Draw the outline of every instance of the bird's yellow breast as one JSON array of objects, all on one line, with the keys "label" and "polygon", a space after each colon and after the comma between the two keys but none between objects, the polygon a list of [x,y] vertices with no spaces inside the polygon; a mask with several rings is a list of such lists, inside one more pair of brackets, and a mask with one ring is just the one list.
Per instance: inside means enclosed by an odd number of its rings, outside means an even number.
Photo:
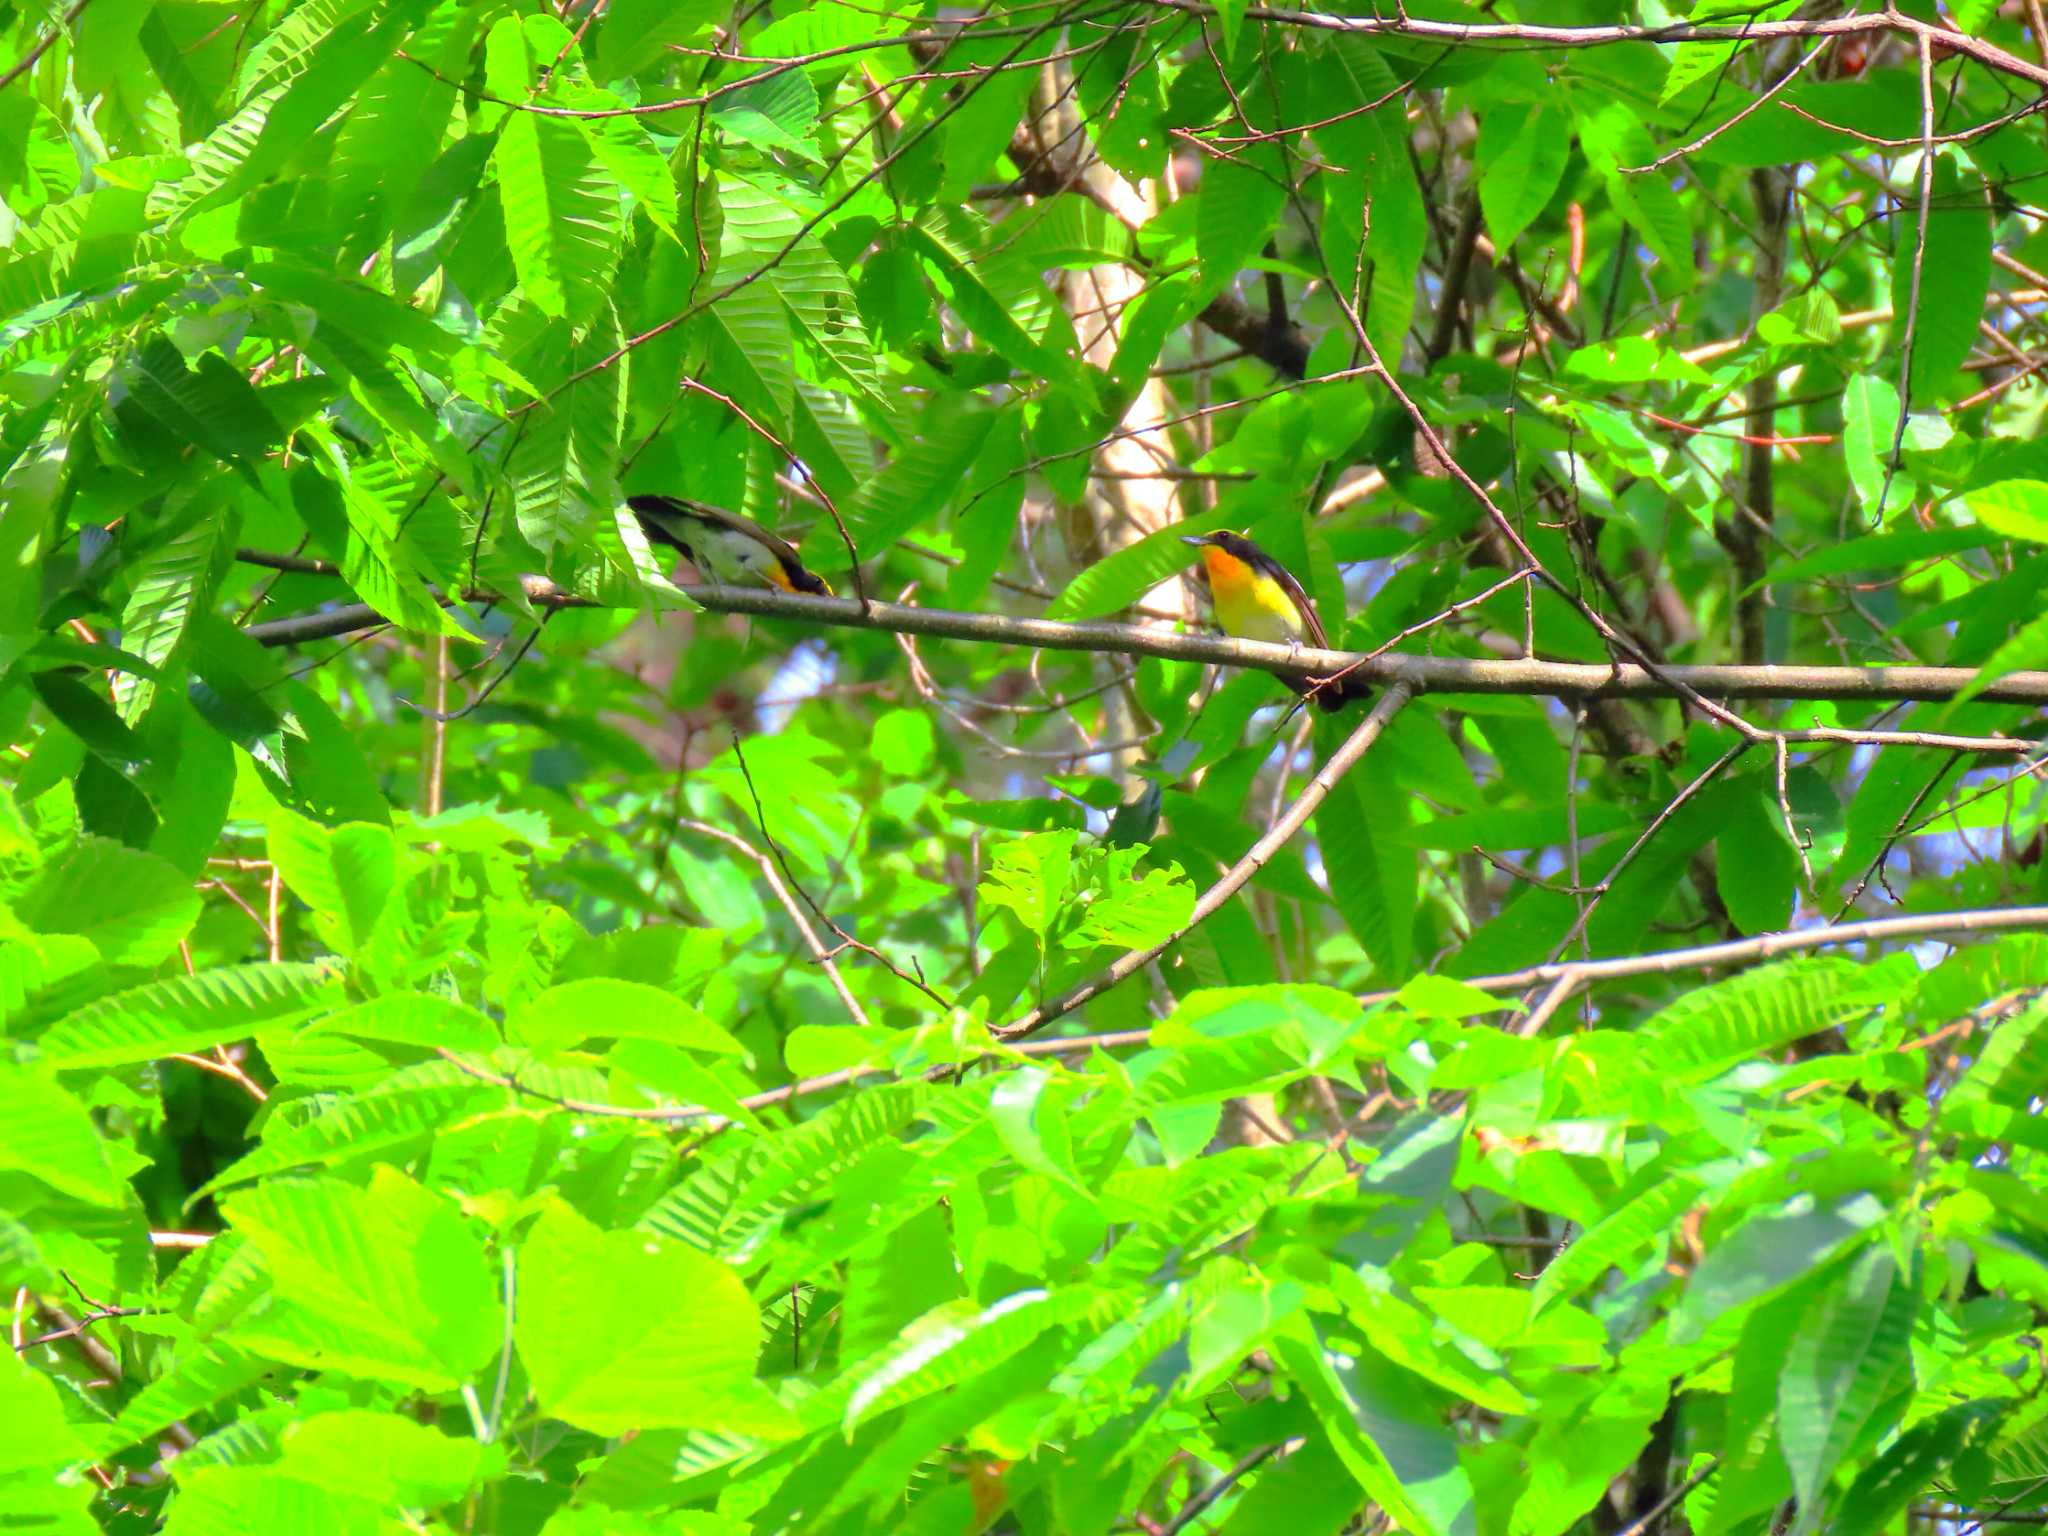
[{"label": "bird's yellow breast", "polygon": [[1288,593],[1276,582],[1226,552],[1211,546],[1203,550],[1219,627],[1234,637],[1280,644],[1301,643],[1308,639],[1306,626]]}]

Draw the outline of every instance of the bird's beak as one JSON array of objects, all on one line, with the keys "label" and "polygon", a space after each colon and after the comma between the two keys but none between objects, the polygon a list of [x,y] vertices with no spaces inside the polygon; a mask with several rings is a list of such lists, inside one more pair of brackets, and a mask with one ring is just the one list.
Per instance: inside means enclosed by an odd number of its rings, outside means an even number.
[{"label": "bird's beak", "polygon": [[1191,536],[1183,535],[1180,540],[1186,544],[1199,547],[1205,547],[1210,541],[1210,535]]}]

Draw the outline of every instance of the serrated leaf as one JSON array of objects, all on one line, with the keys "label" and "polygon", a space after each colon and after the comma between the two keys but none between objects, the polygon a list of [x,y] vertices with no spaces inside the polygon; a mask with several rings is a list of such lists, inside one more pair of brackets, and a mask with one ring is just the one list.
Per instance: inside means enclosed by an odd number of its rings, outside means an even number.
[{"label": "serrated leaf", "polygon": [[277,1027],[330,1007],[341,998],[338,974],[323,966],[299,962],[221,967],[149,983],[112,994],[65,1017],[38,1041],[41,1060],[59,1071],[147,1061],[174,1052],[189,1052],[245,1038],[262,1028]]},{"label": "serrated leaf", "polygon": [[1685,1174],[1674,1174],[1654,1182],[1629,1201],[1611,1210],[1595,1225],[1577,1237],[1543,1269],[1532,1295],[1532,1311],[1538,1313],[1555,1301],[1569,1298],[1596,1284],[1607,1270],[1666,1238],[1678,1219],[1700,1196],[1700,1184]]},{"label": "serrated leaf", "polygon": [[196,368],[188,368],[177,348],[164,336],[150,339],[123,368],[122,377],[136,402],[173,433],[231,463],[260,458],[279,434],[255,390],[215,352],[202,353]]},{"label": "serrated leaf", "polygon": [[[189,527],[150,552],[136,566],[129,600],[122,616],[121,631],[125,646],[153,668],[162,668],[177,649],[194,610],[206,607],[216,575],[215,557],[222,529],[220,517],[203,513]],[[146,678],[124,678],[118,701],[123,721],[134,726],[148,711],[155,697],[155,685]]]},{"label": "serrated leaf", "polygon": [[970,1301],[948,1302],[905,1329],[897,1345],[870,1364],[846,1401],[842,1424],[847,1432],[888,1409],[915,1400],[987,1371],[1020,1353],[1064,1317],[1072,1303],[1041,1288],[1014,1293],[982,1308]]},{"label": "serrated leaf", "polygon": [[1796,1533],[1814,1529],[1831,1475],[1855,1443],[1906,1365],[1917,1303],[1912,1285],[1901,1277],[1889,1248],[1874,1246],[1864,1251],[1814,1300],[1787,1353],[1779,1381],[1780,1441],[1800,1505]]},{"label": "serrated leaf", "polygon": [[599,310],[617,257],[622,224],[618,182],[600,162],[583,127],[575,121],[517,111],[506,119],[492,157],[497,173],[506,240],[523,293],[542,313],[580,323]]},{"label": "serrated leaf", "polygon": [[298,1168],[333,1166],[410,1145],[420,1145],[471,1115],[483,1113],[503,1103],[503,1093],[448,1062],[432,1061],[391,1072],[370,1088],[341,1098],[315,1117],[272,1129],[252,1151],[216,1175],[203,1190],[230,1187],[270,1174]]},{"label": "serrated leaf", "polygon": [[608,302],[569,352],[568,376],[533,412],[508,461],[515,511],[521,534],[538,550],[550,554],[561,547],[583,549],[606,536],[610,510],[619,504],[615,473],[620,440],[624,432],[629,363],[613,311]]},{"label": "serrated leaf", "polygon": [[640,73],[652,64],[668,59],[671,45],[688,42],[728,13],[718,0],[620,0],[606,9],[599,32],[594,70],[599,79],[607,82]]},{"label": "serrated leaf", "polygon": [[1806,956],[1766,965],[1691,991],[1638,1028],[1660,1071],[1680,1076],[1709,1074],[1770,1047],[1830,1029],[1869,1012],[1882,1001],[1876,991],[1857,984],[1869,974],[1859,963],[1825,956]]},{"label": "serrated leaf", "polygon": [[200,899],[176,868],[160,858],[101,838],[86,837],[48,864],[18,900],[16,914],[32,929],[49,934],[76,934],[91,941],[109,965],[151,966],[169,954],[200,915]]}]

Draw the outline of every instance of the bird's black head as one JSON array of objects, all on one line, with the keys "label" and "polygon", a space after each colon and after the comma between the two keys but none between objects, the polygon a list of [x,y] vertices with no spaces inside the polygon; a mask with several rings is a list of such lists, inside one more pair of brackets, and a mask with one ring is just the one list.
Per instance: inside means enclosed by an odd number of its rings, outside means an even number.
[{"label": "bird's black head", "polygon": [[799,564],[795,569],[784,571],[793,591],[811,595],[829,597],[834,595],[829,585],[820,577]]},{"label": "bird's black head", "polygon": [[1237,533],[1226,531],[1218,531],[1196,536],[1184,535],[1182,539],[1184,543],[1203,548],[1215,548],[1242,562],[1251,563],[1259,552],[1250,541]]}]

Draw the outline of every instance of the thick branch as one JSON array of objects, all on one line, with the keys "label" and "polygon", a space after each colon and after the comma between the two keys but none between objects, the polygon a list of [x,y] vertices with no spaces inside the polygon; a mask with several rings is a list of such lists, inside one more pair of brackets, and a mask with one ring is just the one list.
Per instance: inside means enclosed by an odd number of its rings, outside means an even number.
[{"label": "thick branch", "polygon": [[[1752,19],[1722,23],[1679,22],[1664,25],[1562,26],[1524,23],[1469,23],[1426,19],[1399,9],[1372,15],[1343,15],[1250,4],[1242,19],[1339,32],[1410,36],[1454,44],[1488,45],[1549,44],[1563,48],[1601,47],[1631,42],[1663,43],[1692,41],[1740,44],[1781,37],[1819,38],[1874,33],[1894,33],[1927,38],[1947,52],[1963,54],[1990,68],[2048,87],[2048,67],[2019,57],[1979,37],[1949,30],[1890,8],[1879,12],[1822,18]],[[1156,7],[1204,17],[1217,16],[1217,8],[1203,0],[1149,0]]]},{"label": "thick branch", "polygon": [[[1312,649],[1105,622],[1068,622],[926,608],[886,602],[817,597],[755,588],[685,586],[680,591],[712,611],[1028,648],[1148,656],[1265,670],[1283,677],[1326,677],[1349,667],[1351,679],[1379,685],[1403,684],[1417,693],[1464,693],[1555,697],[1565,700],[1675,697],[1682,688],[1715,699],[1943,702],[1955,699],[1977,676],[1973,669],[1924,666],[1803,666],[1671,665],[1652,673],[1640,666],[1370,653]],[[389,622],[367,605],[352,604],[297,617],[251,625],[244,632],[266,646],[290,645],[347,634]],[[2019,671],[1999,678],[1974,695],[1987,703],[2048,704],[2048,671]],[[591,606],[535,577],[526,583],[527,600],[544,607]],[[1787,732],[1790,740],[1868,739],[1871,732]],[[1982,740],[1899,733],[1902,740],[1946,746],[1966,739],[1973,751]],[[2015,740],[1999,744],[2004,751],[2029,745]]]}]

